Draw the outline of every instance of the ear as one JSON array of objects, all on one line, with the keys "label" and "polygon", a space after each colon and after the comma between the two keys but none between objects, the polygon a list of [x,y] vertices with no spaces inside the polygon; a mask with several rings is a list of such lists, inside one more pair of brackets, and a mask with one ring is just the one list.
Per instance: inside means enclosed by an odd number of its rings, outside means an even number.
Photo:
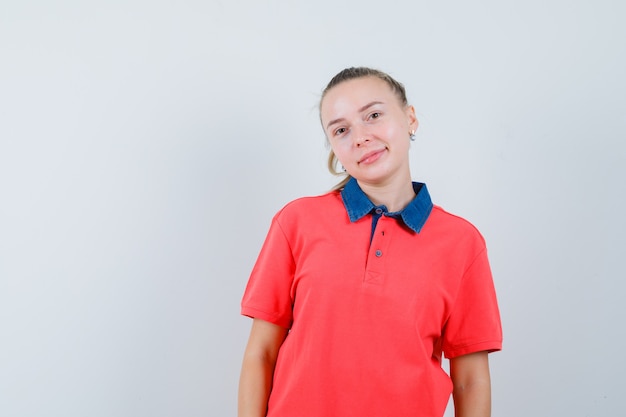
[{"label": "ear", "polygon": [[415,114],[415,110],[413,106],[409,104],[406,108],[406,113],[408,122],[409,132],[414,132],[418,129],[419,123]]}]

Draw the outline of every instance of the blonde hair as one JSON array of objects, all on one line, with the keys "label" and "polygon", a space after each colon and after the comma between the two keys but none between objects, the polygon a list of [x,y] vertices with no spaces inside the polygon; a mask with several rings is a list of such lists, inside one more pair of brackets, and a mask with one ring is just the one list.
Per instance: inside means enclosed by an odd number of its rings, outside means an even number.
[{"label": "blonde hair", "polygon": [[[366,67],[351,67],[343,70],[336,74],[330,81],[323,91],[320,101],[319,107],[321,111],[322,102],[329,90],[342,83],[350,80],[367,77],[374,77],[383,80],[391,89],[396,95],[403,106],[407,106],[408,102],[404,85],[394,79],[388,74],[379,70]],[[332,188],[334,190],[340,190],[344,188],[346,184],[352,177],[343,170],[338,172],[337,167],[338,160],[331,148],[329,152],[327,164],[329,171],[332,175],[343,177],[341,181]]]}]

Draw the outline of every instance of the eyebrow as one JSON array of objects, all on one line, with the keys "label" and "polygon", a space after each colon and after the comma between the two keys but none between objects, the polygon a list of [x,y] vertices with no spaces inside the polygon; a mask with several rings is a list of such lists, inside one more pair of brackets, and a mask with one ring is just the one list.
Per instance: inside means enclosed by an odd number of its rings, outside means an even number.
[{"label": "eyebrow", "polygon": [[[383,102],[379,101],[374,101],[369,103],[358,109],[359,114],[360,113],[375,105],[381,104],[385,104]],[[336,118],[338,119],[331,120],[326,126],[327,130],[331,126],[344,120],[344,118]]]}]

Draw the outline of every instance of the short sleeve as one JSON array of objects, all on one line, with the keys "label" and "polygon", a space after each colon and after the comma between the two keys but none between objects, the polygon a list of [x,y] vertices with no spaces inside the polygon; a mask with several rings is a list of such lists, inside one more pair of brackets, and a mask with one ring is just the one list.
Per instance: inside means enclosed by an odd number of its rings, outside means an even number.
[{"label": "short sleeve", "polygon": [[291,290],[295,268],[295,263],[289,243],[279,223],[277,214],[273,219],[269,231],[249,279],[241,304],[241,314],[247,316],[264,320],[289,329],[293,319],[293,302],[291,294]]},{"label": "short sleeve", "polygon": [[451,358],[481,351],[493,352],[502,349],[502,330],[500,317],[494,285],[487,255],[487,250],[483,249],[471,263],[465,272],[459,288],[457,296],[444,329],[443,350],[446,357]]}]

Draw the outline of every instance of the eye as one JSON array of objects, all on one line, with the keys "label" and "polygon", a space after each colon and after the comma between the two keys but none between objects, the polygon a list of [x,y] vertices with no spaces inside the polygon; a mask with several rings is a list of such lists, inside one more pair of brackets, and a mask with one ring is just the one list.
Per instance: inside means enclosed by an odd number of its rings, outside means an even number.
[{"label": "eye", "polygon": [[344,132],[345,134],[346,129],[342,127],[337,129],[333,132],[335,137],[336,136],[343,134]]},{"label": "eye", "polygon": [[369,119],[376,119],[380,117],[381,115],[382,114],[378,112],[375,112],[371,113],[369,117],[371,118]]}]

